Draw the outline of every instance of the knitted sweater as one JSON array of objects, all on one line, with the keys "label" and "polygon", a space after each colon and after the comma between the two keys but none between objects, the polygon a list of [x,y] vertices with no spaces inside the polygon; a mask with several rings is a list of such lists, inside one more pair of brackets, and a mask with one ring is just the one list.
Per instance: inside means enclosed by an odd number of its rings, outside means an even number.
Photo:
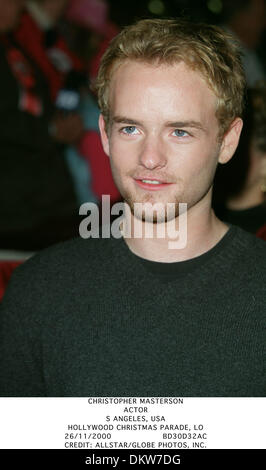
[{"label": "knitted sweater", "polygon": [[123,239],[77,239],[57,245],[41,252],[17,269],[7,290],[2,306],[0,321],[0,396],[247,396],[266,396],[265,355],[266,243],[232,225],[220,242],[206,253],[187,261],[171,263],[162,263],[145,260],[132,253]]}]

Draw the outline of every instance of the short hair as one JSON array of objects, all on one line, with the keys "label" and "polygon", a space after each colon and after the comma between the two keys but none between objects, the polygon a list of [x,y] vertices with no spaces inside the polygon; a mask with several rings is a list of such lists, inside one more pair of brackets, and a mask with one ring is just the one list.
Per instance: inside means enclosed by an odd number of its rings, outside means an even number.
[{"label": "short hair", "polygon": [[93,87],[98,95],[99,107],[108,126],[110,117],[109,100],[109,88],[112,74],[120,64],[127,60],[138,61],[155,65],[166,64],[173,65],[182,61],[192,69],[197,71],[201,74],[217,97],[217,105],[216,114],[220,128],[220,137],[224,134],[235,117],[242,115],[245,84],[245,76],[241,60],[240,49],[236,41],[230,34],[215,26],[199,23],[193,23],[183,19],[144,19],[126,27],[112,40],[102,58],[97,79]]}]

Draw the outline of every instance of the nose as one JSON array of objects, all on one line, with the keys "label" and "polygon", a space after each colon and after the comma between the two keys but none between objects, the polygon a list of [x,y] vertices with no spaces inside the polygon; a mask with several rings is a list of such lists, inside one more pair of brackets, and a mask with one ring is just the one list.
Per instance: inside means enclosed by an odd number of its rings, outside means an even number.
[{"label": "nose", "polygon": [[146,168],[152,170],[156,168],[164,167],[167,161],[166,154],[163,149],[163,146],[159,139],[154,138],[154,136],[150,138],[147,137],[142,143],[142,147],[140,151],[139,158],[139,163]]}]

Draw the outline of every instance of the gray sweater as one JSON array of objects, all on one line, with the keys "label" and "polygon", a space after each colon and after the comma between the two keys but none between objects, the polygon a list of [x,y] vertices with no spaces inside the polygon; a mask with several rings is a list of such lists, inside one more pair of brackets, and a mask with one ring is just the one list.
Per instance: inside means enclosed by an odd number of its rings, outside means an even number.
[{"label": "gray sweater", "polygon": [[232,225],[228,232],[216,246],[201,256],[184,262],[161,263],[144,260],[131,252],[123,239],[77,239],[57,245],[41,252],[17,269],[10,283],[2,305],[0,324],[0,396],[233,396],[266,396],[265,353],[266,243]]}]

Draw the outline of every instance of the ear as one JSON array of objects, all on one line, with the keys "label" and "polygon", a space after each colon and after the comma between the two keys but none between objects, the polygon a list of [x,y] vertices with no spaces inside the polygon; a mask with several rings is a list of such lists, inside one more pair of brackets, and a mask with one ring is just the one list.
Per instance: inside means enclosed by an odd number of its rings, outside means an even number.
[{"label": "ear", "polygon": [[100,132],[101,140],[103,147],[105,153],[109,156],[110,156],[110,152],[109,139],[106,130],[106,124],[105,122],[102,114],[100,114],[98,124],[99,122],[99,126]]},{"label": "ear", "polygon": [[234,119],[225,135],[224,135],[221,147],[218,161],[222,164],[227,163],[232,157],[233,156],[238,145],[241,132],[243,126],[243,122],[241,118],[238,117]]}]

